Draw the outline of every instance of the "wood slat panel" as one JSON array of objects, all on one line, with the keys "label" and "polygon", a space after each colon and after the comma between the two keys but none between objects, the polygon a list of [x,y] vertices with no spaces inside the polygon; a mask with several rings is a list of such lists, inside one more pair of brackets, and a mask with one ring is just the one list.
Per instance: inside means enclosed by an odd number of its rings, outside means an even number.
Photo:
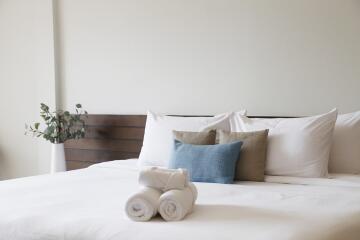
[{"label": "wood slat panel", "polygon": [[65,143],[65,152],[67,163],[67,167],[69,170],[87,167],[92,164],[107,161],[121,159],[137,158],[141,149],[146,119],[146,115],[89,115],[85,120],[87,129],[85,138],[78,140],[70,140]]},{"label": "wood slat panel", "polygon": [[79,149],[98,150],[120,151],[127,152],[135,153],[139,153],[141,149],[142,143],[142,141],[130,140],[107,139],[90,139],[84,138],[86,139],[72,140],[68,140],[65,144],[65,148]]},{"label": "wood slat panel", "polygon": [[92,150],[72,149],[66,149],[66,157],[67,161],[76,161],[89,162],[96,163],[113,160],[117,160],[134,158],[138,158],[139,153],[127,153],[119,151],[96,150]]},{"label": "wood slat panel", "polygon": [[86,134],[85,138],[92,138],[113,139],[129,139],[142,141],[144,134],[144,128],[136,127],[127,127],[107,126],[87,126],[86,130]]},{"label": "wood slat panel", "polygon": [[146,115],[88,115],[87,119],[86,117],[85,119],[86,125],[114,126],[133,127],[144,127],[146,122]]},{"label": "wood slat panel", "polygon": [[67,170],[74,170],[88,167],[93,164],[95,164],[90,162],[75,161],[71,161],[67,160],[66,162],[66,166]]}]

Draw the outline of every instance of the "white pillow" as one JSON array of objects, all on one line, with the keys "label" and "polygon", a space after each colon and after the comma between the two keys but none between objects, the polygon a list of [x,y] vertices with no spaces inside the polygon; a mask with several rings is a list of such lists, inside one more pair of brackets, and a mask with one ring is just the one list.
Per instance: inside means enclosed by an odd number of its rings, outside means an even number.
[{"label": "white pillow", "polygon": [[331,150],[329,166],[329,172],[334,173],[343,173],[360,174],[360,111],[357,112],[339,115],[336,122],[334,130],[332,150]]},{"label": "white pillow", "polygon": [[302,177],[326,177],[328,173],[328,166],[333,130],[337,116],[337,110],[335,109],[328,113],[316,116],[301,118],[292,118],[288,119],[284,118],[266,119],[250,119],[235,113],[230,120],[231,130],[236,132],[243,131],[251,131],[269,129],[268,146],[266,168],[266,175],[273,175],[291,176]]},{"label": "white pillow", "polygon": [[[165,116],[148,111],[143,144],[139,158],[139,166],[160,166],[167,167],[173,146],[173,137],[172,130],[185,131],[204,131],[212,129],[220,129],[229,131],[230,129],[229,118],[232,113],[221,114],[214,117],[183,117]],[[245,115],[245,110],[241,112]]]}]

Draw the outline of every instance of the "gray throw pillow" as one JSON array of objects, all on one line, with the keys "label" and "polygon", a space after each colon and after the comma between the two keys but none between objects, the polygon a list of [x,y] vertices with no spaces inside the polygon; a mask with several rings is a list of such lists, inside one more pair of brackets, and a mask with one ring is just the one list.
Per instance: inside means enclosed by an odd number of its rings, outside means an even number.
[{"label": "gray throw pillow", "polygon": [[174,129],[173,133],[174,139],[175,139],[182,142],[187,144],[202,145],[214,145],[215,143],[216,135],[216,131],[214,130],[209,131],[205,132],[197,132],[179,131],[175,131]]},{"label": "gray throw pillow", "polygon": [[243,143],[241,150],[239,159],[237,163],[235,175],[235,180],[242,181],[264,181],[265,173],[265,168],[267,149],[267,142],[268,130],[257,131],[253,132],[227,132],[219,129],[219,143],[221,144],[239,141],[242,141]]}]

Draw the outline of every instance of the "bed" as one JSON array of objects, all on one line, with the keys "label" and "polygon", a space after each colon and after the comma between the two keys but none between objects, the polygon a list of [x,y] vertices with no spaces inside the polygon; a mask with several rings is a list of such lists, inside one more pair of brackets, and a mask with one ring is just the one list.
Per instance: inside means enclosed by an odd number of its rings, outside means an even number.
[{"label": "bed", "polygon": [[318,240],[323,239],[360,239],[360,177],[352,175],[333,175],[331,179],[308,179],[281,177],[267,177],[267,182],[262,183],[250,182],[241,182],[231,185],[203,183],[195,183],[200,194],[194,212],[183,221],[177,222],[165,222],[159,217],[145,223],[129,221],[124,212],[124,205],[128,196],[138,188],[136,160],[111,161],[93,165],[88,168],[50,175],[37,176],[0,182],[1,203],[0,212],[0,239],[130,239],[238,239],[314,239]]},{"label": "bed", "polygon": [[[124,206],[128,196],[138,189],[138,169],[136,164],[141,145],[145,116],[118,116],[96,115],[88,118],[89,133],[86,138],[80,141],[69,141],[66,145],[66,155],[69,171],[61,173],[23,178],[0,182],[0,239],[120,239],[136,240],[140,239],[236,239],[259,240],[263,239],[292,240],[302,239],[313,240],[360,240],[360,175],[331,175],[329,179],[266,176],[266,182],[238,182],[230,184],[196,183],[199,194],[194,211],[181,222],[165,222],[159,216],[149,222],[134,222],[125,217]],[[133,157],[136,159],[124,159]]]}]

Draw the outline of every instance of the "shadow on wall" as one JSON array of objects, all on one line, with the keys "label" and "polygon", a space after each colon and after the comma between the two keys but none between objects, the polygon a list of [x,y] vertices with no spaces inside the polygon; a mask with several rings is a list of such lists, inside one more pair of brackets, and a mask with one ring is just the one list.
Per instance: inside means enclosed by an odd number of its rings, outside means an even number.
[{"label": "shadow on wall", "polygon": [[5,176],[6,172],[5,174],[4,169],[6,169],[5,153],[4,152],[2,149],[2,147],[0,144],[0,180],[2,180],[6,178]]}]

